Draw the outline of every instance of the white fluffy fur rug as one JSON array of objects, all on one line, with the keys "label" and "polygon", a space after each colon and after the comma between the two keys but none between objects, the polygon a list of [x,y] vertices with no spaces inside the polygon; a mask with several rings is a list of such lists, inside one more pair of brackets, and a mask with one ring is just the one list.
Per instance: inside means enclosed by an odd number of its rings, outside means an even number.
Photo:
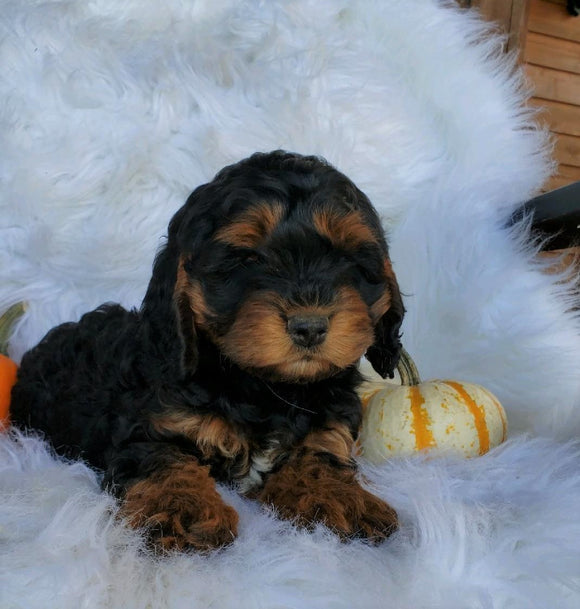
[{"label": "white fluffy fur rug", "polygon": [[226,489],[222,490],[241,515],[241,536],[231,548],[207,557],[184,554],[158,560],[142,552],[139,535],[115,520],[115,501],[99,491],[98,476],[82,464],[57,461],[38,438],[3,435],[0,441],[0,608],[209,608],[228,609],[433,608],[578,609],[580,603],[580,448],[574,441],[580,433],[580,323],[567,288],[537,267],[525,227],[502,228],[514,209],[537,190],[551,170],[548,141],[521,106],[525,95],[496,38],[484,38],[485,25],[473,16],[436,0],[199,0],[51,0],[0,0],[0,312],[19,300],[29,306],[11,341],[15,360],[53,326],[111,299],[133,307],[142,298],[155,252],[168,221],[190,191],[222,167],[257,150],[280,148],[324,155],[365,190],[379,210],[390,233],[393,262],[407,299],[404,342],[426,378],[442,376],[479,382],[495,392],[506,407],[513,439],[485,457],[467,461],[450,457],[395,460],[375,469],[362,465],[377,493],[390,501],[400,513],[404,528],[382,547],[340,543],[323,528],[307,535]]}]

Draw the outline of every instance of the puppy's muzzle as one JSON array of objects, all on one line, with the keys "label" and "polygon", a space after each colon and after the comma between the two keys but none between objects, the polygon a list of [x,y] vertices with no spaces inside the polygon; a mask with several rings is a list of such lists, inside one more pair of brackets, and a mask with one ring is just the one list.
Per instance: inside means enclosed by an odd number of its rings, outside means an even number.
[{"label": "puppy's muzzle", "polygon": [[296,315],[289,318],[287,326],[289,334],[295,344],[301,347],[311,348],[321,344],[325,341],[328,331],[329,321],[327,317],[318,315]]}]

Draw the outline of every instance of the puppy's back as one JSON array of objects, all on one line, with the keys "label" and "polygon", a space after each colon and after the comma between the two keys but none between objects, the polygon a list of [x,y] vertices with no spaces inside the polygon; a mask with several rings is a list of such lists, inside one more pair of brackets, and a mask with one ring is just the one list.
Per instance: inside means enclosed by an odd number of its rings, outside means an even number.
[{"label": "puppy's back", "polygon": [[24,355],[18,373],[17,381],[12,391],[10,413],[12,424],[22,428],[30,428],[43,432],[59,453],[72,457],[83,456],[95,466],[101,467],[119,412],[122,408],[123,394],[130,394],[136,385],[144,382],[138,363],[139,351],[136,346],[139,340],[138,313],[128,311],[118,305],[108,304],[84,315],[78,323],[65,323],[49,331],[39,344]]}]

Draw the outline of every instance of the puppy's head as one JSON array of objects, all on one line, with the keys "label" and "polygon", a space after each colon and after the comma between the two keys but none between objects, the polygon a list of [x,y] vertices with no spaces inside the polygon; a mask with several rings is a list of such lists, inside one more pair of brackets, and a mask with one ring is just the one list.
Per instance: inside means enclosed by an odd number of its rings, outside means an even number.
[{"label": "puppy's head", "polygon": [[181,336],[183,366],[193,372],[198,362],[197,342],[200,333],[213,342],[226,357],[245,370],[271,380],[304,383],[324,379],[356,363],[364,353],[381,376],[392,375],[400,352],[399,332],[404,310],[380,223],[368,199],[350,180],[320,159],[279,152],[257,154],[219,172],[213,181],[196,189],[171,221],[167,246],[158,257],[143,308],[144,312],[169,306],[166,322]]}]

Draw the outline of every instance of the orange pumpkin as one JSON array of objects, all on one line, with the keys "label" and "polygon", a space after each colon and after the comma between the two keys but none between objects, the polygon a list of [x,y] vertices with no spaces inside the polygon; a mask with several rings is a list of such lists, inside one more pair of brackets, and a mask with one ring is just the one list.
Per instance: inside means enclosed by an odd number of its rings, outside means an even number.
[{"label": "orange pumpkin", "polygon": [[9,409],[11,390],[16,381],[17,371],[18,367],[11,359],[1,354],[0,355],[0,428],[3,426],[8,427],[9,421]]}]

